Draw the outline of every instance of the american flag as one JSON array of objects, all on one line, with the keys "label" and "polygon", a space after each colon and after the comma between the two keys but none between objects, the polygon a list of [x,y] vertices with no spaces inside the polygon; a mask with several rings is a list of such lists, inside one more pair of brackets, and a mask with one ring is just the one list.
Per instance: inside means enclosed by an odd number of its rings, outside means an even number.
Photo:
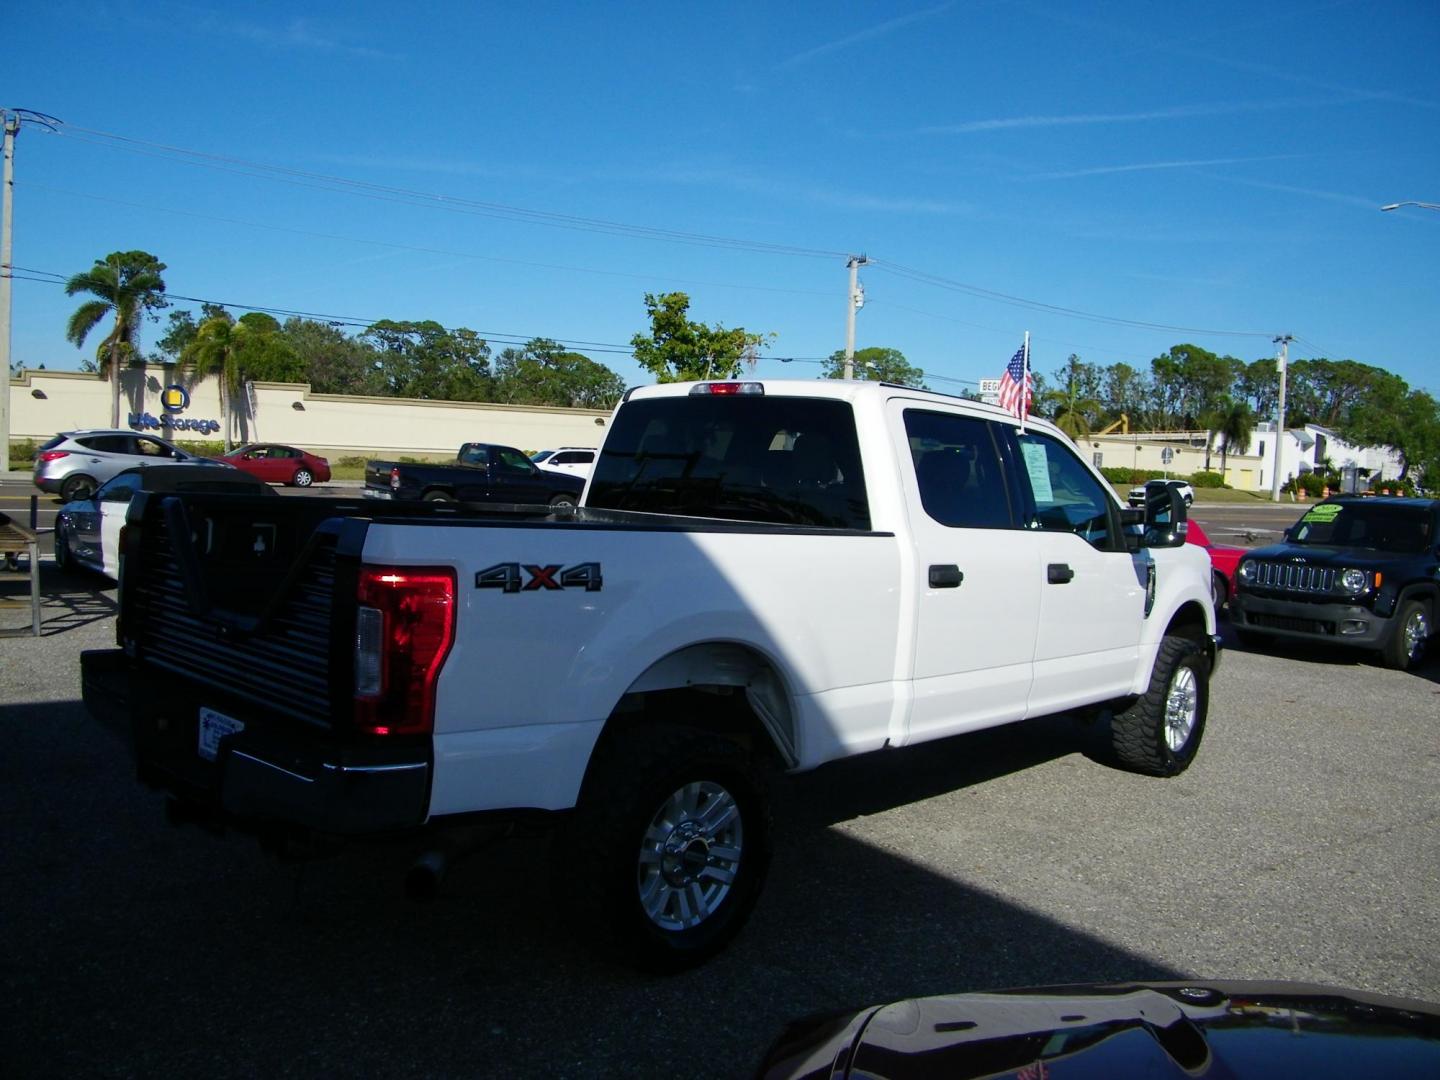
[{"label": "american flag", "polygon": [[1030,373],[1028,357],[1028,334],[1026,342],[1011,358],[1000,381],[998,395],[999,404],[1008,411],[1016,415],[1023,424],[1028,413],[1033,391],[1033,380]]}]

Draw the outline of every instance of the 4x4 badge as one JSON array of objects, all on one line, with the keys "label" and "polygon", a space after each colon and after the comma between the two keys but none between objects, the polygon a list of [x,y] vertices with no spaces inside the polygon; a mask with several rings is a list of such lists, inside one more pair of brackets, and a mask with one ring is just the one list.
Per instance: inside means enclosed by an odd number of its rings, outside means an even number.
[{"label": "4x4 badge", "polygon": [[525,591],[556,591],[568,588],[582,588],[588,592],[602,591],[603,583],[601,565],[597,562],[584,563],[565,568],[559,565],[520,564],[516,561],[493,565],[476,573],[475,588],[498,588],[507,594]]}]

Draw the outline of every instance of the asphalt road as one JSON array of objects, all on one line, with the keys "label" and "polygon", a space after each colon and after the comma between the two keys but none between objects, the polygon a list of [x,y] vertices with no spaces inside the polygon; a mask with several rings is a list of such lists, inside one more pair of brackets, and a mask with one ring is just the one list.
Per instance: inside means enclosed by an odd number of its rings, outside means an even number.
[{"label": "asphalt road", "polygon": [[[136,785],[123,748],[79,704],[78,653],[114,643],[114,591],[92,579],[63,577],[45,563],[45,637],[0,639],[0,933],[5,934],[0,976],[0,1066],[7,1076],[744,1076],[788,1018],[915,995],[1037,984],[1160,978],[1285,978],[1440,999],[1440,662],[1406,675],[1345,654],[1250,653],[1231,647],[1214,685],[1210,727],[1195,767],[1168,782],[1119,773],[1086,756],[1095,733],[1061,718],[836,764],[778,785],[776,864],[751,923],[730,950],[702,969],[670,979],[647,978],[602,963],[572,940],[553,903],[543,842],[513,839],[458,865],[433,903],[402,900],[400,854],[366,849],[304,866],[275,862],[251,842],[165,825],[160,797]],[[0,595],[15,595],[20,579],[0,573]],[[0,612],[0,626],[21,623],[22,614]]]}]

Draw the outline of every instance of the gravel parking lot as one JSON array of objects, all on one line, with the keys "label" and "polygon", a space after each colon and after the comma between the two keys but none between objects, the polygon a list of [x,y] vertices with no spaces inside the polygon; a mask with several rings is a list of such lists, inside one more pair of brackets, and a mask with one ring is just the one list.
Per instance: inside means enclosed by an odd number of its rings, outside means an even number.
[{"label": "gravel parking lot", "polygon": [[89,719],[79,702],[78,653],[114,642],[114,592],[89,579],[62,577],[45,565],[45,637],[0,640],[0,808],[7,831],[0,853],[0,926],[5,930],[0,1055],[7,1076],[86,1075],[745,1076],[785,1020],[810,1012],[918,995],[1032,984],[1160,978],[1287,978],[1440,999],[1440,663],[1406,675],[1345,654],[1228,652],[1214,687],[1209,735],[1194,768],[1169,782],[1115,772],[1085,755],[1091,733],[1065,720],[1045,720],[829,767],[779,784],[775,868],[751,924],[727,953],[695,973],[658,980],[611,968],[574,945],[555,911],[538,842],[510,840],[459,865],[431,904],[401,899],[399,853],[358,851],[304,866],[275,862],[250,842],[165,825],[160,797],[137,787],[122,745]]}]

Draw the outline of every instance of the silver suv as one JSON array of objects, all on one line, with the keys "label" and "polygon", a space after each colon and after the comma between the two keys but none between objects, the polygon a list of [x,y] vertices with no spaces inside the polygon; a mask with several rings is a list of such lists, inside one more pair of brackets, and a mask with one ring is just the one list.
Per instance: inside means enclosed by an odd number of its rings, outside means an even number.
[{"label": "silver suv", "polygon": [[44,443],[36,452],[32,482],[43,492],[57,494],[66,502],[89,498],[100,485],[125,469],[136,466],[192,460],[205,460],[155,436],[119,429],[90,429],[61,433]]}]

